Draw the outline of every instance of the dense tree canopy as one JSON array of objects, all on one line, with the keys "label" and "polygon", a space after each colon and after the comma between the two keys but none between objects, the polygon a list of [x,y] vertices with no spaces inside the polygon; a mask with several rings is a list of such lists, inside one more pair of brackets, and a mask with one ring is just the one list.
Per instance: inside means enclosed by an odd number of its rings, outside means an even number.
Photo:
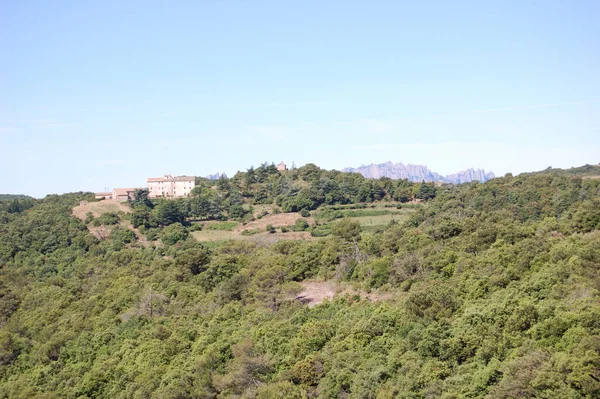
[{"label": "dense tree canopy", "polygon": [[[494,179],[488,182],[425,187],[404,181],[368,180],[357,175],[324,171],[312,165],[282,174],[266,164],[252,171],[210,184],[203,182],[187,200],[135,204],[130,220],[141,232],[130,231],[121,215],[106,238],[92,234],[98,227],[71,216],[71,209],[82,200],[94,200],[91,194],[75,193],[41,199],[0,202],[0,398],[396,398],[600,398],[600,181],[553,171]],[[245,217],[234,212],[248,212],[247,202],[266,197],[283,208],[312,209],[320,205],[407,198],[420,191],[430,199],[408,219],[367,233],[349,219],[337,220],[329,237],[304,241],[281,241],[267,245],[242,240],[203,244],[189,236],[189,218]],[[306,280],[344,282],[354,290],[311,308],[295,299]]]}]

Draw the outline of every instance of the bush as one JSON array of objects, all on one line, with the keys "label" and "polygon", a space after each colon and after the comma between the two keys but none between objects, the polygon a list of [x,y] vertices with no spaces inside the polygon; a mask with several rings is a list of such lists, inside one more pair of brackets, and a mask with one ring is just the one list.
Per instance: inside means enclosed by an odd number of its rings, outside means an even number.
[{"label": "bush", "polygon": [[200,231],[203,229],[203,225],[199,223],[193,223],[187,228],[189,232]]},{"label": "bush", "polygon": [[110,235],[110,239],[112,240],[114,249],[119,250],[123,248],[126,244],[130,243],[135,242],[136,238],[134,233],[132,230],[126,229],[119,227],[115,227],[117,228],[113,229]]},{"label": "bush", "polygon": [[300,212],[301,216],[304,217],[310,217],[310,215],[311,215],[309,210],[305,208],[303,208]]},{"label": "bush", "polygon": [[188,232],[186,228],[180,223],[174,223],[164,228],[161,234],[161,241],[166,245],[173,245],[180,241],[184,241],[188,236]]},{"label": "bush", "polygon": [[94,220],[94,216],[93,216],[92,212],[87,212],[86,214],[86,218],[84,222],[84,223],[88,224],[92,222]]},{"label": "bush", "polygon": [[266,227],[266,231],[272,234],[273,232],[274,234],[276,230],[275,229],[271,224],[268,224]]},{"label": "bush", "polygon": [[302,218],[298,219],[297,219],[292,229],[297,232],[301,231],[305,231],[308,230],[309,226],[308,222],[304,219],[300,219]]},{"label": "bush", "polygon": [[259,233],[262,231],[259,229],[250,229],[246,230],[243,230],[240,234],[244,236],[251,236]]},{"label": "bush", "polygon": [[339,237],[345,241],[351,242],[355,240],[358,241],[360,240],[360,234],[362,230],[359,222],[348,218],[346,218],[338,222],[333,225],[331,231],[333,235]]},{"label": "bush", "polygon": [[94,226],[107,225],[115,225],[119,223],[121,219],[120,218],[116,213],[103,213],[102,215],[95,219],[94,218],[93,224]]}]

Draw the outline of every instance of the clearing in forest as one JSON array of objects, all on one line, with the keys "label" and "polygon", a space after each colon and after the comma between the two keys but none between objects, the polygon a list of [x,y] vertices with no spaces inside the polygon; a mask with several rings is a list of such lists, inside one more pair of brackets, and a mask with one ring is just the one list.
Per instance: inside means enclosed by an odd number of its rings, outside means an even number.
[{"label": "clearing in forest", "polygon": [[[303,217],[298,213],[281,213],[277,214],[273,214],[267,215],[259,219],[250,222],[244,225],[240,225],[235,231],[241,232],[245,230],[266,230],[267,225],[271,225],[274,227],[290,226],[294,225],[296,221]],[[314,223],[313,217],[303,218],[310,224]]]},{"label": "clearing in forest", "polygon": [[94,217],[98,217],[104,213],[117,213],[120,211],[125,213],[129,213],[132,211],[127,203],[120,202],[110,199],[112,200],[103,200],[96,202],[89,202],[85,205],[79,205],[73,208],[73,215],[81,219],[81,220],[85,220],[88,212],[92,213]]},{"label": "clearing in forest", "polygon": [[377,301],[391,299],[392,295],[386,292],[382,293],[372,292],[366,292],[355,289],[348,285],[338,282],[329,280],[331,281],[306,281],[301,283],[301,284],[303,290],[294,298],[309,307],[313,307],[322,303],[326,300],[330,300],[337,296],[352,296],[356,295],[374,302]]}]

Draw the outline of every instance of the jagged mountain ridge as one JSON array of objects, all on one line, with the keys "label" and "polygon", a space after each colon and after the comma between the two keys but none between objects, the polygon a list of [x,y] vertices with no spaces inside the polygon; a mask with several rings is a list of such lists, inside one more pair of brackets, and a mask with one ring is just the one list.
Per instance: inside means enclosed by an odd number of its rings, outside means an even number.
[{"label": "jagged mountain ridge", "polygon": [[227,178],[227,175],[224,173],[220,173],[216,172],[218,173],[206,175],[205,178],[208,179],[213,180],[217,180],[221,178],[221,177],[226,178]]},{"label": "jagged mountain ridge", "polygon": [[382,164],[377,164],[363,165],[357,168],[346,168],[341,171],[346,172],[352,172],[359,173],[368,178],[373,178],[388,177],[392,179],[407,179],[414,182],[422,182],[420,181],[452,183],[456,184],[474,181],[484,182],[495,177],[493,172],[486,172],[482,169],[475,169],[471,168],[466,170],[444,176],[432,171],[425,165],[417,165],[398,163],[394,163],[390,161]]}]

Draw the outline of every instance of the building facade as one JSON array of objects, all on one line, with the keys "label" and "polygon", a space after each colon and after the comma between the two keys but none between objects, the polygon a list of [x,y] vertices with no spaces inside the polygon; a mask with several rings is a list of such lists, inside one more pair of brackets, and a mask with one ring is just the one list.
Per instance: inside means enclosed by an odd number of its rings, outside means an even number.
[{"label": "building facade", "polygon": [[277,170],[280,171],[286,171],[287,169],[287,168],[286,164],[282,161],[277,165]]},{"label": "building facade", "polygon": [[99,193],[95,193],[95,198],[101,200],[112,199],[113,193],[111,192],[97,192]]},{"label": "building facade", "polygon": [[112,199],[118,201],[122,201],[133,200],[134,198],[134,193],[136,189],[134,188],[115,188],[112,193]]},{"label": "building facade", "polygon": [[165,175],[164,177],[158,178],[148,178],[147,185],[148,183],[149,197],[152,198],[162,197],[169,198],[187,197],[195,186],[195,176],[179,176]]}]

